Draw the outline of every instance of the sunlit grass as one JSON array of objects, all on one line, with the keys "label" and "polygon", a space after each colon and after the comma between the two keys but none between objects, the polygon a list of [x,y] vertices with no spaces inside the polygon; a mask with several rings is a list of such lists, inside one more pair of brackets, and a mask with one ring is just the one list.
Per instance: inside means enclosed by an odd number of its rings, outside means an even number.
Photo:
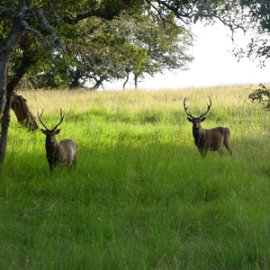
[{"label": "sunlit grass", "polygon": [[[244,86],[169,91],[135,91],[98,93],[83,91],[58,91],[22,92],[34,114],[44,108],[44,120],[49,127],[58,122],[60,107],[67,114],[57,139],[72,138],[78,143],[78,156],[77,167],[73,170],[59,168],[52,174],[49,170],[44,150],[45,137],[41,132],[31,133],[21,128],[12,114],[8,150],[5,168],[0,180],[0,269],[208,269],[269,269],[270,216],[269,113],[264,111],[260,105],[247,103],[247,97],[251,90]],[[206,159],[201,159],[198,151],[194,146],[190,124],[186,119],[182,102],[187,95],[190,109],[196,115],[205,109],[210,95],[214,104],[203,126],[209,129],[220,124],[231,128],[233,157],[226,153],[221,157],[216,153],[208,153]]]}]

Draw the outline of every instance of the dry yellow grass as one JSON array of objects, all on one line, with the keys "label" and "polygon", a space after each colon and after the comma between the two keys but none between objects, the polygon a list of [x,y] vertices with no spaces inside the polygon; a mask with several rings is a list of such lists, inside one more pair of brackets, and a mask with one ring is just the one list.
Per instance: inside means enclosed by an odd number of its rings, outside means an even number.
[{"label": "dry yellow grass", "polygon": [[31,91],[19,91],[28,101],[29,106],[34,113],[42,109],[47,113],[58,112],[60,107],[67,111],[76,112],[83,112],[89,110],[94,107],[97,108],[105,108],[111,111],[115,111],[119,108],[127,108],[132,111],[137,111],[138,109],[143,107],[149,109],[161,106],[164,108],[178,109],[178,108],[182,110],[182,101],[184,97],[189,97],[190,105],[194,109],[204,107],[208,101],[208,95],[212,98],[214,107],[217,107],[221,105],[227,107],[244,106],[248,95],[254,88],[244,85],[238,85],[234,86],[226,86],[203,88],[192,88],[177,90],[144,91],[139,90],[107,92],[96,92],[84,90],[78,90],[74,91],[64,90],[59,91],[53,90]]}]

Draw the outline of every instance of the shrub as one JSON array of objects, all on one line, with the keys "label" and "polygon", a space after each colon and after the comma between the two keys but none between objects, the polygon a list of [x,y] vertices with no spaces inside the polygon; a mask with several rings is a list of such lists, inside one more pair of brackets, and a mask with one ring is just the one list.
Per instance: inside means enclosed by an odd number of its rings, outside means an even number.
[{"label": "shrub", "polygon": [[261,84],[259,84],[259,88],[257,89],[253,92],[248,95],[248,97],[251,101],[252,102],[258,101],[258,102],[263,104],[267,110],[270,110],[270,89],[268,89],[265,85]]}]

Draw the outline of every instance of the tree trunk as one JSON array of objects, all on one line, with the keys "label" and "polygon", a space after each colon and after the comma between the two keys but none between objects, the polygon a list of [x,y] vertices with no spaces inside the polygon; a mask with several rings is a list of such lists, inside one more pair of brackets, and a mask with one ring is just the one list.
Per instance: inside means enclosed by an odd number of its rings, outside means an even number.
[{"label": "tree trunk", "polygon": [[139,78],[138,74],[134,73],[134,83],[136,91],[138,88],[138,78]]},{"label": "tree trunk", "polygon": [[126,85],[129,80],[129,78],[130,72],[126,72],[127,75],[126,78],[125,82],[123,84],[123,90],[125,90]]},{"label": "tree trunk", "polygon": [[9,53],[6,52],[2,50],[2,51],[0,54],[0,120],[2,119],[4,108],[6,101],[6,95],[7,77],[8,65],[9,57]]},{"label": "tree trunk", "polygon": [[72,89],[75,89],[81,86],[80,82],[79,81],[81,77],[81,73],[79,69],[77,69],[74,74],[73,80],[72,81],[70,85],[71,90]]},{"label": "tree trunk", "polygon": [[22,78],[26,73],[30,66],[33,65],[36,61],[36,57],[28,51],[29,47],[27,41],[27,36],[24,41],[20,43],[20,47],[23,51],[23,55],[22,58],[21,63],[15,72],[15,74],[8,84],[7,85],[7,93],[14,93],[12,98],[11,99],[11,107],[13,110],[16,116],[19,123],[24,127],[28,128],[30,131],[34,131],[38,129],[38,125],[37,124],[34,116],[28,107],[26,99],[19,95],[17,95],[14,91],[17,86]]},{"label": "tree trunk", "polygon": [[91,90],[97,90],[102,84],[104,80],[105,79],[102,78],[94,80],[96,81],[95,85],[89,88]]},{"label": "tree trunk", "polygon": [[[14,50],[24,30],[21,23],[20,18],[18,18],[14,23],[8,35],[4,41],[1,49],[0,50],[0,115],[1,123],[0,146],[0,169],[4,162],[5,157],[6,153],[8,133],[10,109],[13,91],[7,93],[7,80],[9,60],[11,54]],[[20,11],[22,15],[26,7],[25,1],[19,1]]]},{"label": "tree trunk", "polygon": [[8,131],[10,119],[10,110],[13,92],[7,92],[5,105],[2,119],[1,123],[1,127],[0,146],[0,169],[3,164],[5,158],[7,145],[8,137]]}]

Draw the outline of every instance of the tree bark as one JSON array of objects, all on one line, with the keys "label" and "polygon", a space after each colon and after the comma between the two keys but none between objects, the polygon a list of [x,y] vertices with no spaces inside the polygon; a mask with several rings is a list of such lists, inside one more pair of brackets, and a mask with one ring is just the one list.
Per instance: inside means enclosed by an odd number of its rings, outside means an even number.
[{"label": "tree bark", "polygon": [[139,78],[138,74],[134,73],[134,80],[135,90],[139,89],[138,88],[138,78]]},{"label": "tree bark", "polygon": [[[15,74],[12,78],[7,85],[7,93],[14,93],[11,99],[11,106],[16,116],[18,121],[22,126],[27,128],[31,131],[34,131],[38,129],[38,126],[36,122],[35,118],[27,104],[27,102],[25,98],[15,93],[14,92],[17,86],[22,78],[26,73],[30,66],[36,62],[36,58],[34,54],[29,52],[29,45],[27,42],[27,36],[24,41],[20,43],[20,48],[22,48],[23,52],[21,63],[17,69],[16,68]],[[8,113],[5,110],[3,118],[8,117],[5,113]]]},{"label": "tree bark", "polygon": [[13,92],[7,92],[6,99],[5,107],[4,108],[3,115],[1,123],[1,127],[0,144],[0,168],[2,167],[6,154],[7,145],[8,137],[8,131],[10,120],[10,110]]},{"label": "tree bark", "polygon": [[[7,80],[9,60],[11,54],[14,50],[24,30],[20,20],[22,18],[17,18],[12,27],[8,35],[4,41],[1,49],[0,50],[0,115],[1,123],[0,146],[0,170],[3,164],[6,154],[7,143],[9,122],[10,120],[10,110],[11,102],[13,91],[7,92]],[[19,1],[20,13],[23,14],[26,8],[26,4],[24,0]]]},{"label": "tree bark", "polygon": [[70,85],[71,90],[72,89],[75,89],[81,86],[80,82],[79,81],[81,77],[81,73],[79,69],[77,69],[74,74],[73,80],[72,81]]},{"label": "tree bark", "polygon": [[9,53],[7,52],[5,53],[2,49],[2,51],[0,54],[0,120],[2,119],[4,108],[6,101],[6,95],[7,77],[8,65],[9,57]]},{"label": "tree bark", "polygon": [[97,90],[102,84],[104,80],[105,79],[101,78],[99,79],[95,79],[95,85],[94,85],[88,89],[92,90]]},{"label": "tree bark", "polygon": [[126,71],[127,77],[126,75],[126,79],[123,84],[123,89],[124,91],[127,83],[128,83],[129,79],[130,72]]},{"label": "tree bark", "polygon": [[103,80],[98,80],[95,85],[90,89],[94,90],[97,90],[102,84]]}]

